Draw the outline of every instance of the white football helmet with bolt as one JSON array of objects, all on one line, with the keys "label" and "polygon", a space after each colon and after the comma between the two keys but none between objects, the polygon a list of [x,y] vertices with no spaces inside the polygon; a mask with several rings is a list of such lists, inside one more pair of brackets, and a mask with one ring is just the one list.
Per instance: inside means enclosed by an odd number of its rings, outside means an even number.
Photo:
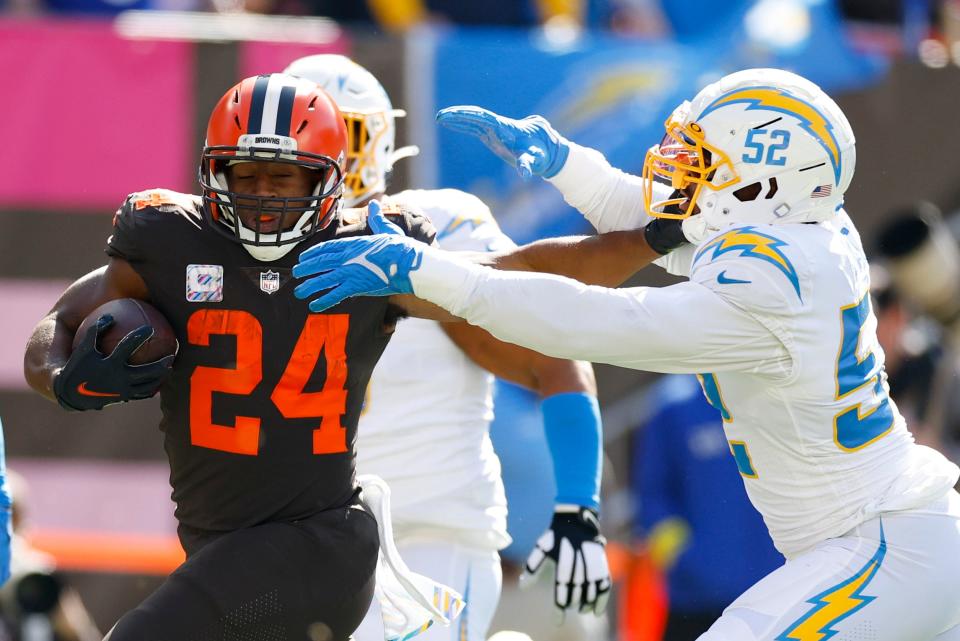
[{"label": "white football helmet with bolt", "polygon": [[[693,99],[678,106],[665,124],[666,133],[662,141],[648,150],[643,171],[646,209],[651,216],[684,219],[695,215],[704,230],[715,230],[734,223],[765,224],[819,222],[831,218],[842,205],[843,195],[852,180],[855,164],[855,139],[849,123],[837,104],[815,84],[790,72],[773,69],[752,69],[731,74],[701,90]],[[671,187],[669,199],[657,199],[657,184]]]},{"label": "white football helmet with bolt", "polygon": [[407,115],[404,110],[394,108],[384,88],[371,73],[345,56],[332,54],[318,54],[297,59],[286,68],[284,73],[308,79],[320,85],[338,105],[346,123],[349,141],[347,159],[344,165],[345,175],[343,200],[346,207],[357,207],[371,198],[385,192],[387,176],[396,161],[402,158],[417,155],[420,151],[415,145],[395,149],[396,128],[395,119]]}]

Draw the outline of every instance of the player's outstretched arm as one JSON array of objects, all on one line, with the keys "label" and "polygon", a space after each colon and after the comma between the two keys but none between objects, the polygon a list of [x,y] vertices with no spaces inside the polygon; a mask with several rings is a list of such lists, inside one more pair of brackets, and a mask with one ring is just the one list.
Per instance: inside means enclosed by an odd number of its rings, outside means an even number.
[{"label": "player's outstretched arm", "polygon": [[490,331],[495,337],[556,357],[601,362],[649,371],[686,373],[755,369],[758,362],[778,366],[785,357],[783,346],[763,324],[704,285],[688,282],[665,288],[609,289],[587,286],[573,280],[550,275],[496,271],[477,265],[462,257],[405,237],[397,228],[396,233],[332,240],[315,246],[301,254],[292,274],[304,281],[294,289],[297,297],[311,300],[309,308],[316,313],[325,310],[351,296],[411,294],[438,305],[454,315]]},{"label": "player's outstretched arm", "polygon": [[[497,155],[516,168],[523,178],[535,175],[545,178],[559,190],[568,204],[575,208],[601,233],[638,229],[651,221],[644,205],[644,189],[642,179],[611,166],[599,151],[574,144],[557,132],[547,120],[540,116],[530,116],[520,119],[508,118],[477,106],[452,106],[439,111],[436,118],[439,124],[449,129],[475,136]],[[680,228],[682,222],[653,219],[657,227],[669,227],[669,235],[680,240],[654,244],[663,255],[685,241]],[[663,230],[655,230],[655,236],[663,235]]]},{"label": "player's outstretched arm", "polygon": [[479,264],[510,271],[529,271],[554,274],[569,277],[586,284],[613,287],[621,285],[641,269],[686,241],[677,221],[656,219],[644,228],[628,231],[613,232],[592,236],[549,238],[501,252],[470,254],[470,260]]},{"label": "player's outstretched arm", "polygon": [[99,409],[113,403],[149,397],[155,394],[172,365],[172,356],[147,365],[131,366],[126,363],[127,358],[151,336],[152,330],[147,325],[125,336],[109,356],[102,354],[96,349],[97,336],[113,322],[109,316],[102,317],[90,328],[77,349],[73,350],[74,337],[83,320],[95,309],[108,301],[127,297],[147,300],[148,295],[145,283],[127,261],[112,257],[109,264],[91,272],[77,280],[64,292],[51,310],[35,327],[28,341],[24,357],[24,373],[29,386],[49,399],[58,401],[65,409],[76,410]]},{"label": "player's outstretched arm", "polygon": [[598,520],[602,457],[602,427],[592,366],[586,362],[552,358],[513,344],[500,341],[481,328],[463,322],[441,324],[442,328],[458,347],[477,364],[498,376],[529,388],[540,394],[545,432],[553,461],[554,474],[557,488],[556,512],[550,527],[538,541],[526,565],[526,580],[549,566],[553,568],[555,605],[562,611],[570,609],[600,613],[604,611],[611,583],[604,549],[606,544],[597,527]]}]

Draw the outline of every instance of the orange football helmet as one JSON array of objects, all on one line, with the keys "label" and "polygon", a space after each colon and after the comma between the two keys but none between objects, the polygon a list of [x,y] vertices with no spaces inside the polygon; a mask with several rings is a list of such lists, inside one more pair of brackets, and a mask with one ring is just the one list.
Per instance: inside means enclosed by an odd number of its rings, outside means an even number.
[{"label": "orange football helmet", "polygon": [[[201,160],[199,176],[204,204],[204,216],[213,228],[241,244],[258,260],[273,261],[285,255],[298,243],[326,227],[339,207],[343,186],[342,165],[348,145],[344,120],[333,100],[314,82],[283,74],[269,74],[243,79],[222,97],[211,114]],[[262,197],[232,192],[227,184],[226,170],[231,164],[245,161],[267,161],[301,166],[317,172],[317,179],[312,194],[302,197]],[[293,227],[268,233],[261,231],[258,221],[253,228],[245,225],[236,214],[238,195],[247,203],[254,200],[259,211],[277,215],[282,221],[288,213],[300,213]]]}]

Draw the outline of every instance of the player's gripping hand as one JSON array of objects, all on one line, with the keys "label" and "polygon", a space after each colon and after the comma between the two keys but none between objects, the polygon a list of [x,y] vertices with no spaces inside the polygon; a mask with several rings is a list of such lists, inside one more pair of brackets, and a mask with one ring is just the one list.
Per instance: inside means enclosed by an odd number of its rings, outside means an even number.
[{"label": "player's gripping hand", "polygon": [[153,328],[145,325],[132,331],[123,338],[109,355],[99,352],[96,346],[98,335],[114,323],[112,315],[104,314],[88,330],[64,367],[56,373],[53,383],[53,391],[60,405],[69,410],[99,410],[108,405],[133,400],[145,399],[154,396],[170,373],[175,355],[167,356],[154,362],[141,365],[131,365],[126,362],[132,354],[153,335]]},{"label": "player's gripping hand", "polygon": [[549,178],[557,174],[566,162],[569,152],[568,141],[557,132],[546,119],[538,115],[528,116],[522,119],[507,118],[477,106],[452,106],[439,111],[436,118],[440,124],[452,130],[470,134],[480,139],[485,145],[506,162],[516,167],[523,179],[534,175]]},{"label": "player's gripping hand", "polygon": [[409,276],[410,272],[417,269],[421,263],[424,244],[406,236],[398,226],[386,219],[377,201],[372,201],[368,206],[368,223],[374,235],[331,240],[316,245],[300,254],[299,262],[293,269],[294,278],[306,279],[294,289],[296,298],[308,299],[321,292],[327,292],[310,301],[309,308],[312,312],[321,312],[352,296],[383,296],[412,293],[413,289]]},{"label": "player's gripping hand", "polygon": [[611,587],[611,579],[605,551],[606,540],[599,532],[599,523],[597,514],[592,508],[560,505],[556,509],[550,527],[538,540],[534,549],[527,559],[521,581],[521,586],[531,583],[535,576],[541,571],[548,560],[556,564],[554,602],[562,613],[575,609],[581,612],[593,612],[599,616],[605,611]]}]

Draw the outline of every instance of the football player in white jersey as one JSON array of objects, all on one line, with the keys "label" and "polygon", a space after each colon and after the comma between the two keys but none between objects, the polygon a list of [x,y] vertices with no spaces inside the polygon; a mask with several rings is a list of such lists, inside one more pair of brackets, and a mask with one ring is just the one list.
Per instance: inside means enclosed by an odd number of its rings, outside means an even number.
[{"label": "football player in white jersey", "polygon": [[[498,336],[558,357],[581,358],[651,371],[699,373],[707,398],[722,412],[729,445],[750,496],[787,561],[730,605],[700,641],[960,640],[960,497],[954,489],[960,470],[936,451],[916,444],[889,394],[869,296],[869,274],[859,235],[841,204],[855,167],[855,141],[849,122],[834,101],[814,84],[784,70],[752,69],[725,76],[676,108],[668,120],[663,140],[648,150],[642,177],[631,177],[610,167],[600,155],[563,140],[543,119],[508,120],[474,108],[455,108],[442,118],[474,134],[529,173],[545,174],[600,229],[623,229],[666,218],[678,219],[691,245],[671,254],[670,268],[687,273],[690,281],[663,288],[606,289],[555,276],[494,270],[392,234],[328,243],[304,253],[295,269],[302,298],[329,289],[312,303],[318,310],[346,296],[373,290],[413,293]],[[567,266],[586,255],[583,240],[553,246],[555,271],[580,274]],[[497,262],[507,268],[530,248],[519,248]],[[379,273],[351,260],[360,256]]]},{"label": "football player in white jersey", "polygon": [[[554,455],[559,486],[557,526],[563,531],[549,533],[528,565],[532,571],[540,568],[545,553],[554,554],[564,536],[581,549],[581,563],[588,563],[591,579],[605,594],[610,582],[595,517],[598,501],[601,427],[591,364],[552,358],[497,340],[484,330],[465,323],[444,323],[410,318],[398,324],[396,334],[373,372],[358,433],[358,471],[380,475],[391,486],[393,526],[399,551],[411,569],[459,590],[467,604],[454,629],[435,627],[420,634],[420,639],[484,641],[501,589],[499,550],[511,543],[506,528],[507,508],[498,460],[488,434],[492,414],[492,372],[541,392],[545,425]],[[284,72],[318,82],[337,103],[347,123],[349,143],[343,201],[352,208],[384,197],[388,173],[396,160],[417,153],[416,147],[395,148],[395,118],[405,113],[394,108],[383,87],[370,72],[340,55],[315,55],[295,60]],[[424,211],[438,229],[438,245],[446,250],[488,252],[515,247],[499,228],[488,208],[478,198],[458,190],[407,190],[387,198]],[[354,636],[359,641],[381,641],[384,632],[376,603]],[[567,571],[558,573],[561,591],[555,593],[557,605],[581,609],[581,597],[570,594],[566,585],[576,568],[569,562]],[[589,610],[596,604],[596,594],[587,599]]]}]

